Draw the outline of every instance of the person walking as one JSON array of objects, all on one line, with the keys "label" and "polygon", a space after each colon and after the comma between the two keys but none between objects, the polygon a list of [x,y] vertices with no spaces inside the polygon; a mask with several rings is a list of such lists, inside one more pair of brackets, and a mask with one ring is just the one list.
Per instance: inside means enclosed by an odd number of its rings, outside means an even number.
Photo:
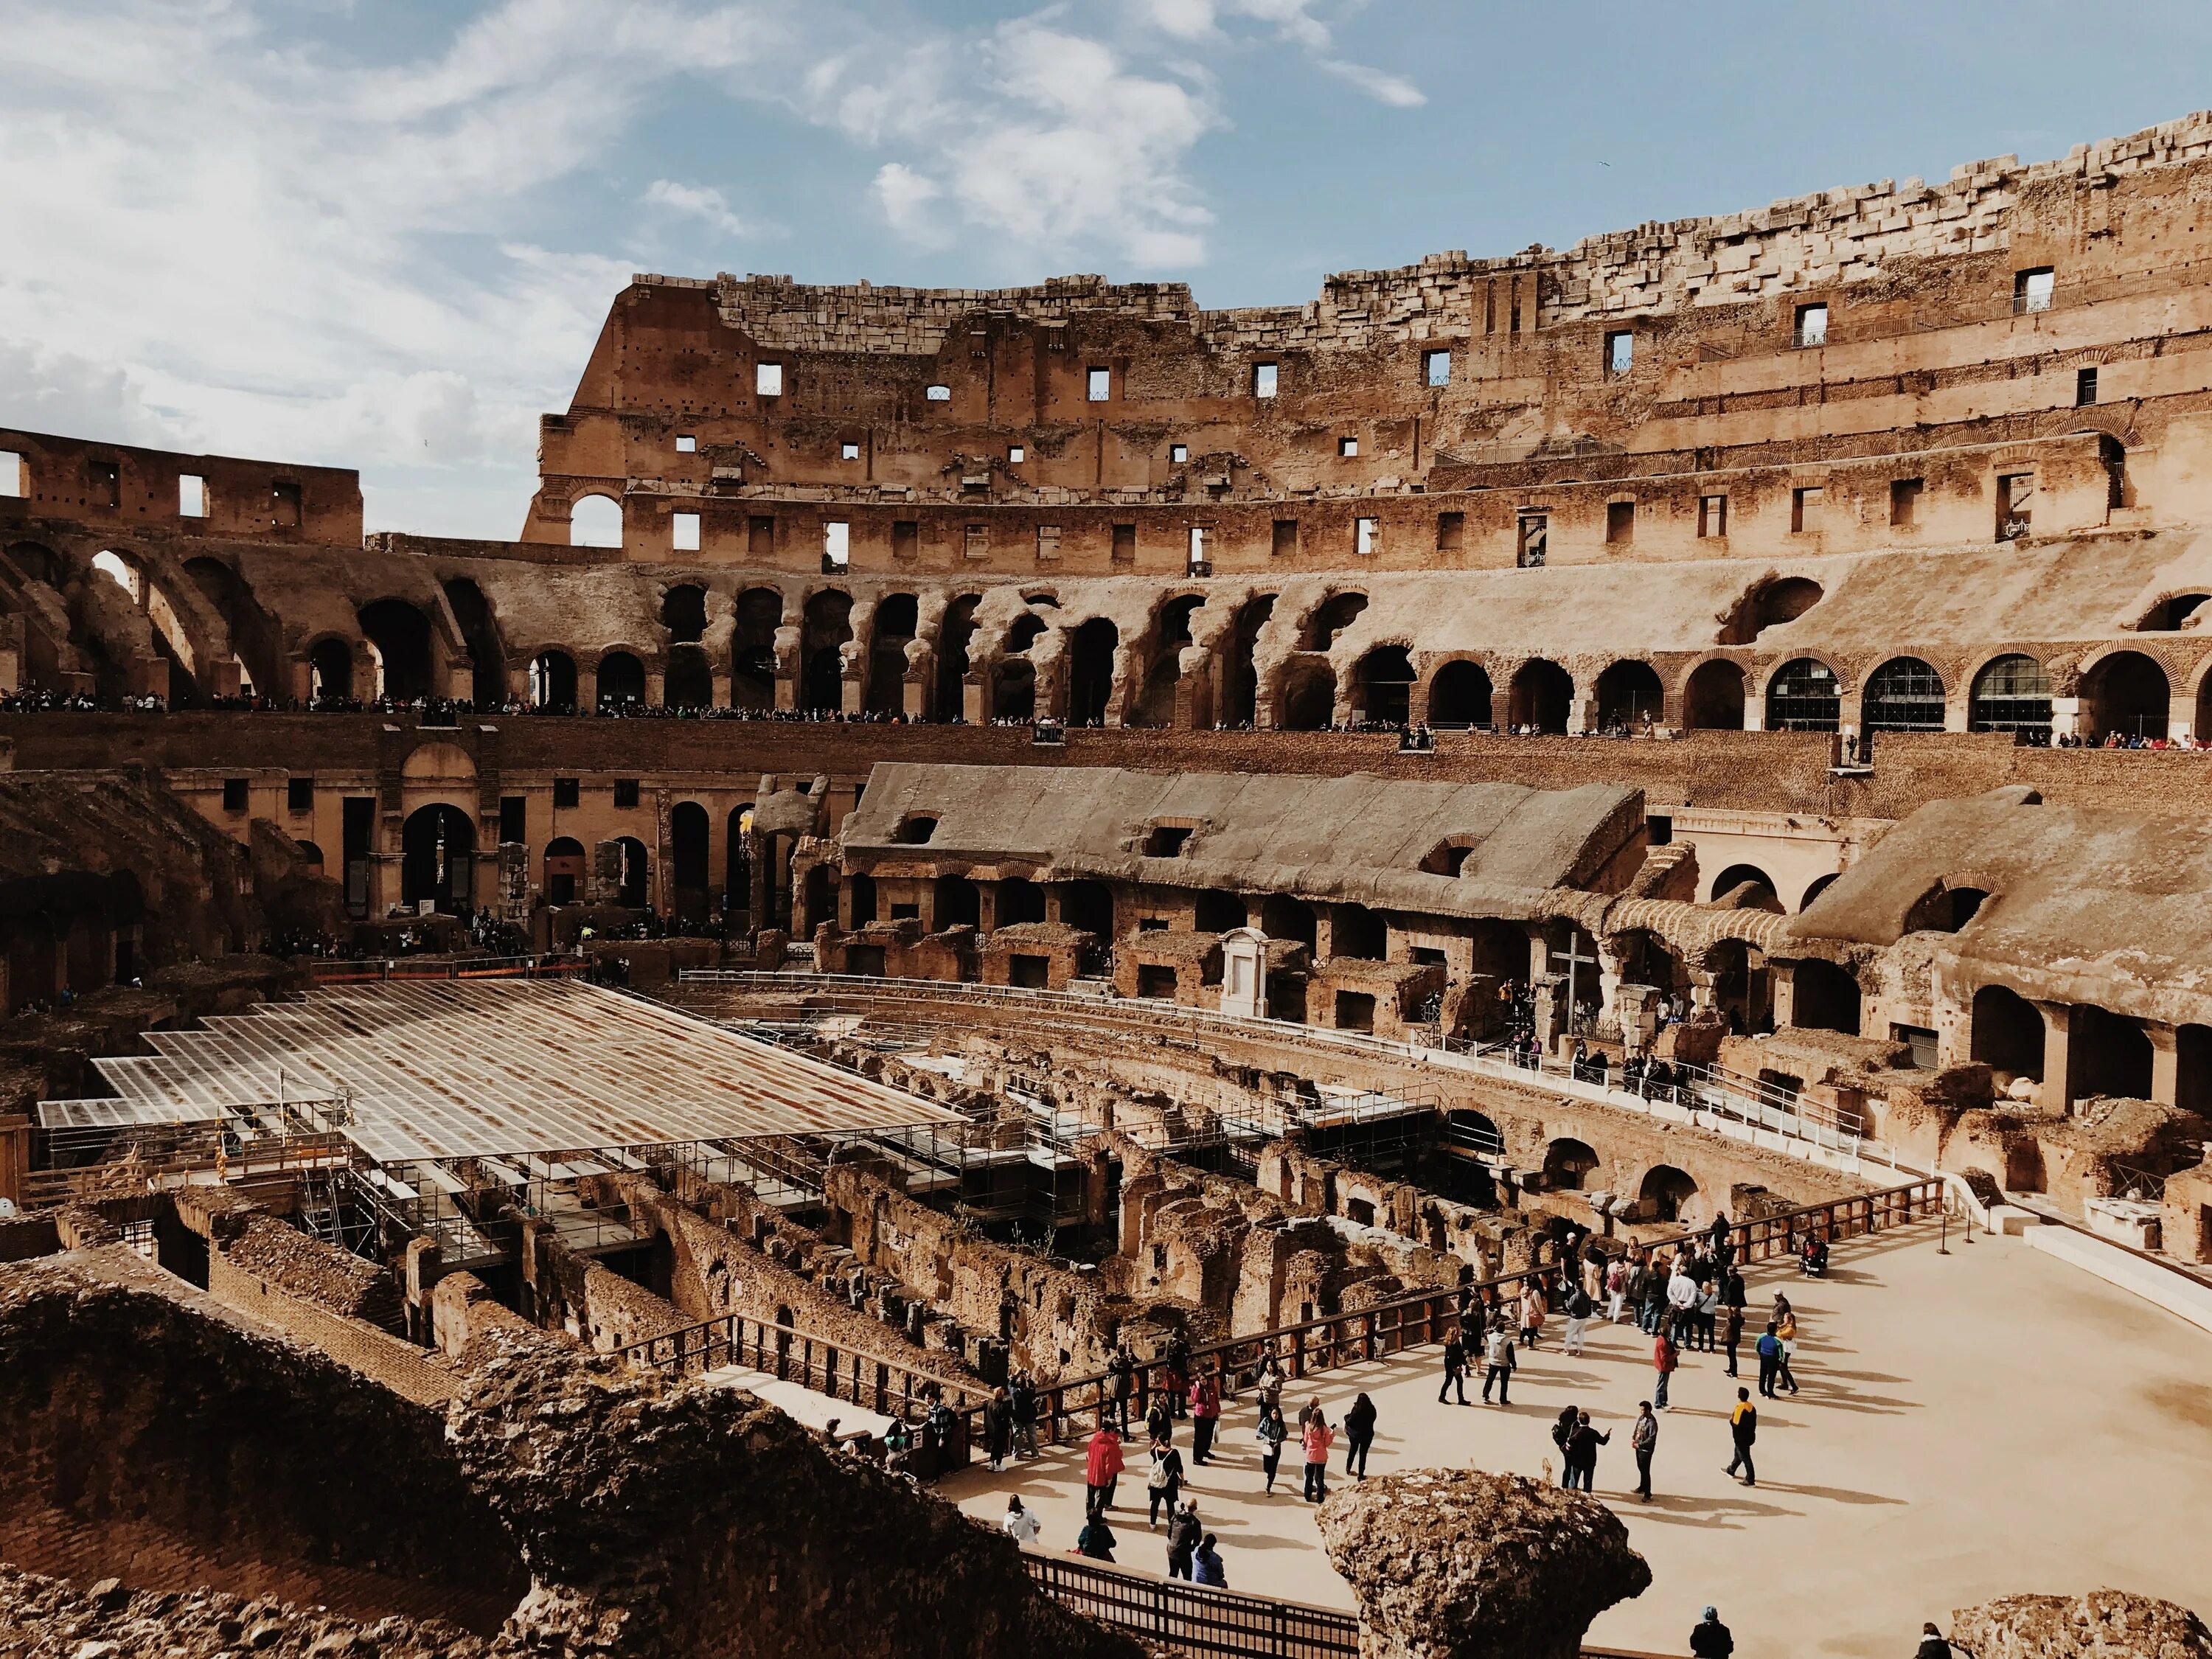
[{"label": "person walking", "polygon": [[1119,1433],[1126,1437],[1129,1434],[1130,1407],[1134,1385],[1135,1364],[1133,1354],[1126,1343],[1118,1346],[1108,1366],[1111,1406]]},{"label": "person walking", "polygon": [[1002,1385],[994,1390],[984,1410],[984,1432],[990,1471],[994,1474],[1001,1471],[1012,1445],[1013,1428],[1012,1401],[1009,1390]]},{"label": "person walking", "polygon": [[1361,1392],[1344,1416],[1343,1425],[1347,1450],[1346,1474],[1364,1480],[1369,1453],[1374,1438],[1377,1412],[1367,1394]]},{"label": "person walking", "polygon": [[1794,1395],[1799,1391],[1797,1382],[1793,1374],[1791,1363],[1796,1344],[1798,1327],[1794,1310],[1785,1300],[1780,1303],[1780,1312],[1773,1328],[1779,1345],[1778,1382]]},{"label": "person walking", "polygon": [[1277,1476],[1284,1443],[1290,1436],[1279,1403],[1263,1405],[1261,1418],[1255,1432],[1261,1449],[1266,1493],[1271,1494]]},{"label": "person walking", "polygon": [[1953,1659],[1954,1650],[1936,1624],[1930,1621],[1923,1623],[1923,1634],[1916,1651],[1915,1659]]},{"label": "person walking", "polygon": [[1520,1301],[1520,1319],[1521,1341],[1523,1346],[1534,1347],[1540,1340],[1547,1312],[1544,1293],[1540,1285],[1533,1279],[1524,1285]]},{"label": "person walking", "polygon": [[1175,1416],[1172,1405],[1165,1392],[1153,1395],[1146,1413],[1146,1423],[1148,1438],[1154,1441],[1172,1443]]},{"label": "person walking", "polygon": [[1334,1436],[1316,1401],[1304,1427],[1302,1438],[1304,1458],[1304,1498],[1317,1504],[1327,1499],[1326,1473]]},{"label": "person walking", "polygon": [[1775,1322],[1769,1320],[1757,1343],[1756,1349],[1759,1364],[1758,1387],[1761,1397],[1775,1397],[1775,1382],[1782,1365],[1783,1352]]},{"label": "person walking", "polygon": [[1465,1377],[1467,1358],[1465,1340],[1461,1328],[1455,1327],[1447,1337],[1443,1353],[1443,1376],[1437,1398],[1439,1403],[1447,1403],[1446,1395],[1456,1387],[1459,1404],[1468,1404],[1465,1392]]},{"label": "person walking", "polygon": [[1110,1425],[1102,1425],[1089,1441],[1086,1455],[1086,1516],[1097,1517],[1113,1506],[1115,1486],[1124,1464],[1120,1439]]},{"label": "person walking", "polygon": [[1273,1353],[1270,1352],[1263,1358],[1255,1380],[1258,1406],[1263,1415],[1268,1407],[1276,1407],[1279,1415],[1281,1398],[1285,1382],[1285,1376]]},{"label": "person walking", "polygon": [[1723,1472],[1733,1476],[1741,1468],[1741,1483],[1747,1487],[1757,1485],[1752,1452],[1757,1432],[1758,1411],[1751,1402],[1749,1390],[1740,1386],[1736,1392],[1737,1401],[1729,1416],[1734,1455]]},{"label": "person walking", "polygon": [[1655,1260],[1646,1269],[1641,1305],[1641,1327],[1647,1334],[1657,1334],[1664,1321],[1667,1301],[1667,1274]]},{"label": "person walking", "polygon": [[1203,1535],[1194,1500],[1185,1500],[1181,1508],[1172,1511],[1167,1539],[1168,1577],[1192,1579],[1194,1553]]},{"label": "person walking", "polygon": [[1566,1449],[1567,1463],[1566,1486],[1571,1490],[1578,1485],[1584,1492],[1592,1492],[1597,1449],[1610,1442],[1610,1431],[1600,1432],[1594,1428],[1587,1408],[1577,1413],[1577,1425],[1570,1435]]},{"label": "person walking", "polygon": [[1509,1407],[1510,1378],[1517,1364],[1516,1346],[1510,1332],[1501,1324],[1490,1328],[1484,1339],[1486,1366],[1481,1395],[1485,1404],[1490,1403],[1492,1386],[1495,1382],[1498,1390],[1498,1405]]},{"label": "person walking", "polygon": [[1220,1410],[1219,1384],[1217,1374],[1210,1370],[1194,1382],[1189,1391],[1194,1442],[1193,1465],[1204,1467],[1210,1460],[1212,1443]]},{"label": "person walking", "polygon": [[1607,1297],[1608,1322],[1616,1324],[1620,1322],[1630,1287],[1631,1272],[1624,1258],[1616,1257],[1607,1267],[1604,1281]]},{"label": "person walking", "polygon": [[1001,1530],[1019,1546],[1033,1545],[1041,1531],[1041,1523],[1034,1512],[1026,1509],[1018,1494],[1009,1497],[1007,1510],[1001,1522]]},{"label": "person walking", "polygon": [[1208,1532],[1203,1535],[1194,1558],[1194,1581],[1197,1583],[1227,1589],[1224,1565],[1218,1551],[1216,1535]]},{"label": "person walking", "polygon": [[1652,1499],[1651,1468],[1659,1428],[1651,1401],[1639,1402],[1638,1417],[1632,1427],[1630,1444],[1635,1457],[1638,1477],[1636,1496],[1647,1503]]},{"label": "person walking", "polygon": [[1150,1447],[1150,1466],[1147,1473],[1148,1526],[1158,1526],[1161,1507],[1164,1504],[1172,1524],[1181,1494],[1185,1472],[1181,1453],[1166,1442],[1154,1441]]},{"label": "person walking", "polygon": [[1565,1303],[1565,1325],[1563,1341],[1563,1352],[1571,1356],[1582,1356],[1587,1324],[1595,1309],[1591,1298],[1583,1286],[1577,1284],[1570,1291]]},{"label": "person walking", "polygon": [[1657,1376],[1653,1401],[1658,1409],[1668,1409],[1669,1379],[1679,1365],[1679,1352],[1668,1332],[1662,1328],[1654,1338],[1653,1362]]},{"label": "person walking", "polygon": [[1689,1640],[1690,1651],[1695,1659],[1729,1659],[1734,1647],[1732,1636],[1726,1626],[1720,1622],[1716,1607],[1708,1606],[1704,1608],[1701,1622],[1692,1629]]},{"label": "person walking", "polygon": [[1727,1375],[1734,1378],[1739,1375],[1738,1349],[1744,1327],[1744,1310],[1740,1304],[1725,1307],[1724,1318],[1725,1342],[1727,1356]]},{"label": "person walking", "polygon": [[1035,1385],[1025,1370],[1017,1372],[1011,1389],[1011,1403],[1015,1451],[1024,1459],[1034,1460],[1041,1455],[1036,1436],[1036,1420],[1038,1401]]}]

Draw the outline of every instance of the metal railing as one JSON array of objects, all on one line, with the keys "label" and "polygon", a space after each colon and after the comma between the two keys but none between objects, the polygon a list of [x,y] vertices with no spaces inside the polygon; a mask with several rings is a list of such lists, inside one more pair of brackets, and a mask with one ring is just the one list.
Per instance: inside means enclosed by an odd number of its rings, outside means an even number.
[{"label": "metal railing", "polygon": [[1252,1656],[1254,1659],[1358,1659],[1360,1621],[1352,1613],[1244,1595],[1183,1581],[1138,1577],[1091,1559],[1042,1554],[1024,1549],[1022,1559],[1032,1582],[1054,1601],[1104,1626],[1134,1635],[1152,1645],[1189,1656]]},{"label": "metal railing", "polygon": [[[794,1325],[730,1313],[617,1348],[617,1355],[634,1366],[672,1376],[697,1375],[727,1366],[741,1366],[796,1383],[834,1399],[843,1399],[881,1415],[917,1422],[938,1397],[963,1416],[981,1410],[989,1390],[974,1381],[934,1373],[915,1363],[818,1335]],[[966,1462],[963,1446],[952,1466]]]},{"label": "metal railing", "polygon": [[590,965],[587,958],[562,952],[538,955],[451,958],[400,957],[371,960],[323,961],[309,968],[308,979],[313,985],[426,980],[442,981],[482,978],[530,978],[566,976],[586,971]]}]

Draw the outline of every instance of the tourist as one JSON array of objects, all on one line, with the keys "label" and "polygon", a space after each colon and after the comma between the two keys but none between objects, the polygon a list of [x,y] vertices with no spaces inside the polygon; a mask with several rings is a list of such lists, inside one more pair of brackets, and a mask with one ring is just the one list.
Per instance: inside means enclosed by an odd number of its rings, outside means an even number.
[{"label": "tourist", "polygon": [[1016,1372],[1011,1389],[1011,1404],[1015,1449],[1018,1455],[1032,1460],[1041,1456],[1036,1433],[1036,1420],[1038,1401],[1036,1388],[1026,1370]]},{"label": "tourist", "polygon": [[1693,1333],[1697,1346],[1704,1352],[1715,1352],[1716,1336],[1720,1305],[1717,1285],[1710,1279],[1698,1282],[1699,1298],[1692,1312]]},{"label": "tourist", "polygon": [[1465,1340],[1462,1329],[1455,1327],[1450,1332],[1444,1345],[1443,1356],[1443,1378],[1437,1398],[1439,1403],[1447,1403],[1446,1395],[1456,1386],[1459,1404],[1468,1404],[1464,1386],[1467,1354]]},{"label": "tourist", "polygon": [[913,1442],[909,1429],[902,1420],[893,1419],[884,1437],[884,1466],[887,1472],[895,1475],[909,1474],[911,1470]]},{"label": "tourist", "polygon": [[1278,1416],[1285,1377],[1272,1350],[1263,1357],[1255,1380],[1259,1405],[1263,1415],[1270,1406],[1276,1407]]},{"label": "tourist", "polygon": [[1154,1442],[1172,1442],[1175,1415],[1169,1396],[1163,1392],[1153,1396],[1146,1413],[1146,1423],[1148,1437]]},{"label": "tourist", "polygon": [[1755,1346],[1759,1364],[1758,1388],[1761,1397],[1775,1397],[1775,1382],[1782,1364],[1783,1352],[1775,1322],[1770,1320]]},{"label": "tourist", "polygon": [[1953,1649],[1933,1621],[1923,1622],[1923,1634],[1916,1651],[1915,1659],[1953,1659]]},{"label": "tourist", "polygon": [[1724,1324],[1727,1359],[1727,1375],[1731,1377],[1738,1376],[1738,1350],[1744,1327],[1744,1310],[1741,1304],[1726,1307]]},{"label": "tourist", "polygon": [[1577,1412],[1577,1421],[1566,1444],[1566,1486],[1571,1490],[1578,1485],[1584,1492],[1592,1492],[1597,1449],[1610,1442],[1610,1431],[1598,1431],[1594,1428],[1587,1408]]},{"label": "tourist", "polygon": [[1574,1433],[1579,1423],[1578,1408],[1570,1406],[1562,1408],[1555,1420],[1550,1431],[1551,1437],[1561,1455],[1560,1485],[1564,1487],[1570,1484],[1569,1450]]},{"label": "tourist", "polygon": [[1591,1299],[1583,1287],[1577,1283],[1568,1293],[1564,1305],[1566,1319],[1563,1343],[1563,1353],[1578,1357],[1583,1353],[1584,1334],[1594,1308]]},{"label": "tourist", "polygon": [[1118,1346],[1108,1366],[1111,1400],[1118,1431],[1124,1437],[1128,1434],[1130,1402],[1133,1391],[1135,1371],[1135,1359],[1126,1344]]},{"label": "tourist", "polygon": [[1638,1477],[1637,1497],[1648,1503],[1653,1497],[1651,1487],[1651,1467],[1659,1427],[1650,1401],[1641,1401],[1638,1407],[1638,1415],[1632,1429],[1630,1443],[1635,1457]]},{"label": "tourist", "polygon": [[1485,1403],[1490,1403],[1492,1386],[1494,1382],[1498,1389],[1498,1405],[1504,1407],[1510,1406],[1510,1380],[1517,1364],[1516,1346],[1510,1331],[1501,1324],[1490,1328],[1484,1339],[1485,1373],[1481,1395]]},{"label": "tourist", "polygon": [[1124,1465],[1120,1439],[1110,1425],[1102,1425],[1089,1442],[1086,1460],[1086,1514],[1095,1516],[1113,1507],[1115,1482]]},{"label": "tourist", "polygon": [[1545,1298],[1540,1285],[1533,1279],[1524,1284],[1520,1302],[1521,1340],[1523,1346],[1534,1346],[1540,1338],[1547,1311]]},{"label": "tourist", "polygon": [[1194,1553],[1203,1535],[1194,1500],[1185,1500],[1180,1509],[1171,1510],[1167,1539],[1168,1577],[1192,1579]]},{"label": "tourist", "polygon": [[1002,1385],[994,1390],[983,1413],[986,1447],[991,1472],[996,1474],[1002,1470],[1012,1441],[1012,1411],[1009,1390]]},{"label": "tourist", "polygon": [[1262,1449],[1262,1465],[1266,1480],[1265,1491],[1270,1495],[1277,1475],[1284,1444],[1288,1437],[1288,1431],[1279,1402],[1263,1404],[1261,1418],[1256,1431],[1256,1437]]},{"label": "tourist", "polygon": [[1304,1498],[1317,1504],[1327,1498],[1326,1475],[1329,1455],[1334,1441],[1334,1435],[1316,1401],[1304,1426],[1302,1437],[1304,1457]]},{"label": "tourist", "polygon": [[1224,1566],[1218,1551],[1215,1534],[1207,1533],[1203,1535],[1194,1559],[1194,1581],[1197,1583],[1227,1589]]},{"label": "tourist", "polygon": [[1607,1267],[1604,1283],[1606,1291],[1608,1322],[1618,1324],[1621,1319],[1630,1285],[1631,1270],[1625,1258],[1616,1256]]},{"label": "tourist", "polygon": [[1654,1338],[1653,1362],[1657,1376],[1653,1401],[1658,1409],[1668,1409],[1669,1379],[1679,1365],[1678,1350],[1668,1332],[1662,1328]]},{"label": "tourist", "polygon": [[1778,1343],[1778,1381],[1794,1395],[1800,1390],[1792,1370],[1791,1361],[1796,1348],[1798,1327],[1793,1307],[1784,1298],[1778,1297],[1778,1315],[1773,1328]]},{"label": "tourist", "polygon": [[1026,1546],[1035,1542],[1041,1531],[1041,1524],[1034,1512],[1026,1509],[1018,1495],[1010,1496],[1006,1512],[1001,1522],[1001,1530],[1018,1545]]},{"label": "tourist", "polygon": [[1686,1250],[1677,1253],[1674,1270],[1667,1285],[1667,1303],[1671,1322],[1671,1334],[1678,1348],[1690,1340],[1693,1310],[1698,1299],[1698,1286],[1689,1273]]},{"label": "tourist", "polygon": [[1734,1476],[1740,1466],[1742,1471],[1741,1481],[1747,1487],[1757,1485],[1753,1458],[1753,1447],[1756,1440],[1758,1410],[1751,1402],[1749,1390],[1740,1386],[1736,1392],[1737,1402],[1731,1412],[1729,1419],[1735,1455],[1723,1472]]},{"label": "tourist", "polygon": [[1734,1646],[1732,1636],[1727,1626],[1720,1622],[1716,1607],[1708,1606],[1704,1608],[1701,1622],[1692,1629],[1689,1640],[1690,1651],[1695,1659],[1729,1659]]},{"label": "tourist", "polygon": [[[1343,1425],[1347,1449],[1346,1474],[1364,1480],[1369,1453],[1374,1438],[1376,1411],[1368,1395],[1363,1392],[1357,1395],[1354,1403],[1345,1414]],[[1466,1403],[1462,1391],[1462,1403]]]},{"label": "tourist", "polygon": [[1115,1559],[1113,1553],[1117,1542],[1103,1514],[1091,1515],[1079,1533],[1074,1552],[1090,1558],[1110,1563]]},{"label": "tourist", "polygon": [[1191,1384],[1189,1399],[1194,1438],[1193,1465],[1203,1466],[1209,1462],[1213,1435],[1221,1409],[1218,1374],[1211,1370]]},{"label": "tourist", "polygon": [[1188,1341],[1179,1333],[1170,1337],[1165,1350],[1165,1372],[1164,1384],[1175,1414],[1179,1418],[1184,1412],[1191,1375],[1191,1356]]},{"label": "tourist", "polygon": [[1148,1526],[1157,1527],[1161,1506],[1164,1504],[1172,1523],[1184,1480],[1184,1468],[1181,1453],[1166,1442],[1152,1441],[1149,1449],[1150,1465],[1147,1474]]},{"label": "tourist", "polygon": [[1668,1287],[1667,1276],[1660,1263],[1655,1259],[1648,1267],[1642,1293],[1640,1328],[1647,1334],[1656,1334],[1664,1321]]}]

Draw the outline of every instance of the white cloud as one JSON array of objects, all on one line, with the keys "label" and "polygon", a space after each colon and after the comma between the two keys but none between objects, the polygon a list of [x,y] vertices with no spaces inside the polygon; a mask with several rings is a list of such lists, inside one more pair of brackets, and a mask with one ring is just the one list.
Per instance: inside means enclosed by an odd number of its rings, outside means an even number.
[{"label": "white cloud", "polygon": [[949,233],[931,210],[944,194],[941,186],[934,180],[900,162],[890,162],[878,171],[871,188],[891,228],[908,240],[924,246],[943,246],[950,240]]},{"label": "white cloud", "polygon": [[722,234],[734,238],[748,234],[750,228],[731,210],[722,191],[717,188],[685,184],[665,179],[657,179],[648,186],[642,198],[643,201],[683,216],[696,218]]},{"label": "white cloud", "polygon": [[1382,102],[1401,108],[1419,107],[1426,104],[1426,95],[1409,80],[1372,67],[1340,59],[1323,58],[1316,59],[1317,67],[1344,80]]},{"label": "white cloud", "polygon": [[1322,70],[1343,80],[1380,101],[1399,108],[1425,106],[1426,95],[1408,78],[1345,58],[1338,54],[1333,29],[1314,13],[1315,0],[1140,0],[1139,15],[1145,22],[1176,40],[1187,42],[1224,39],[1223,18],[1234,17],[1273,28],[1279,39],[1303,50]]}]

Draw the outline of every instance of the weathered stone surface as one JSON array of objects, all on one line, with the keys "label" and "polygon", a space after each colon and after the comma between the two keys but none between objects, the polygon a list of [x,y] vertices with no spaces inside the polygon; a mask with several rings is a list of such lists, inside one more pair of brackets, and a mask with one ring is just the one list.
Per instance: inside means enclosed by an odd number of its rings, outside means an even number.
[{"label": "weathered stone surface", "polygon": [[1954,1647],[1979,1659],[2212,1659],[2212,1632],[2197,1614],[2174,1603],[2109,1589],[2075,1596],[2021,1594],[1955,1612],[1948,1635]]},{"label": "weathered stone surface", "polygon": [[1431,1469],[1370,1479],[1340,1492],[1323,1506],[1319,1519],[1325,1547],[1359,1599],[1365,1659],[1565,1659],[1576,1654],[1592,1619],[1615,1602],[1640,1595],[1652,1580],[1644,1559],[1628,1547],[1626,1526],[1595,1499],[1517,1476],[1474,1470]]}]

